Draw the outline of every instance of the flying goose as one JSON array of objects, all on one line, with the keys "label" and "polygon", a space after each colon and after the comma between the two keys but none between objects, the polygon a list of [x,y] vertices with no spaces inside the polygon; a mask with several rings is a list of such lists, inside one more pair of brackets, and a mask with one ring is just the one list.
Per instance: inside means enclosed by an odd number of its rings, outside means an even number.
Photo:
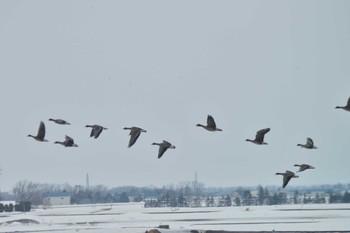
[{"label": "flying goose", "polygon": [[266,129],[262,129],[256,132],[256,136],[254,140],[248,139],[245,140],[259,145],[267,144],[268,143],[264,142],[264,135],[270,131],[270,128],[264,128]]},{"label": "flying goose", "polygon": [[99,136],[103,130],[107,130],[108,129],[104,127],[99,125],[87,125],[84,127],[88,127],[92,128],[90,135],[90,137],[94,137],[95,139],[99,137]]},{"label": "flying goose", "polygon": [[70,123],[62,119],[54,119],[50,118],[49,121],[52,121],[58,124],[63,125],[70,125]]},{"label": "flying goose", "polygon": [[346,105],[344,106],[337,106],[334,108],[339,109],[337,108],[343,109],[347,111],[350,111],[350,97],[349,97]]},{"label": "flying goose", "polygon": [[283,183],[282,187],[285,188],[290,180],[292,179],[290,178],[298,178],[298,176],[294,175],[296,174],[290,171],[286,170],[286,172],[284,173],[274,173],[277,175],[283,175]]},{"label": "flying goose", "polygon": [[66,135],[65,137],[65,141],[61,142],[59,141],[53,142],[56,144],[60,144],[66,147],[78,147],[78,145],[74,143],[74,142],[73,138],[70,137]]},{"label": "flying goose", "polygon": [[293,166],[298,166],[299,168],[300,169],[296,172],[301,172],[306,170],[308,169],[312,169],[316,168],[312,166],[307,164],[296,164]]},{"label": "flying goose", "polygon": [[307,144],[297,144],[297,146],[299,146],[303,148],[310,149],[317,149],[316,145],[315,147],[314,144],[314,143],[312,139],[311,138],[307,138],[306,143]]},{"label": "flying goose", "polygon": [[122,129],[126,130],[130,130],[130,134],[129,132],[130,137],[129,144],[128,143],[128,148],[129,148],[134,145],[134,144],[138,138],[140,136],[141,132],[147,132],[147,131],[138,127],[125,127]]},{"label": "flying goose", "polygon": [[169,149],[175,149],[175,146],[168,142],[164,140],[163,141],[162,143],[152,143],[152,145],[157,145],[159,146],[158,159],[162,157],[162,156],[168,148]]},{"label": "flying goose", "polygon": [[223,130],[218,128],[217,129],[216,124],[213,117],[210,115],[208,115],[207,120],[207,125],[197,124],[196,126],[202,127],[207,130],[210,131],[221,131]]},{"label": "flying goose", "polygon": [[48,142],[47,141],[45,138],[45,134],[46,130],[45,129],[45,125],[43,121],[41,121],[39,127],[36,137],[30,134],[26,136],[31,137],[38,141],[44,142]]}]

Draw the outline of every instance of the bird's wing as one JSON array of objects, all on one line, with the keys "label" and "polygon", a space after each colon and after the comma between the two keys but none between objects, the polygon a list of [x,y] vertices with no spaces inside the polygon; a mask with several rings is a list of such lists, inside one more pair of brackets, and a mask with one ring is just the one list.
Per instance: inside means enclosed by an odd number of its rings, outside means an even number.
[{"label": "bird's wing", "polygon": [[86,125],[86,127],[91,127],[90,137],[93,137],[95,133],[95,126],[93,125]]},{"label": "bird's wing", "polygon": [[308,164],[302,164],[301,169],[304,169],[301,171],[307,170],[305,169],[309,169],[312,167]]},{"label": "bird's wing", "polygon": [[138,129],[134,128],[130,131],[130,136],[131,134],[129,142],[128,147],[131,147],[133,144],[134,146],[134,144],[140,135],[141,134],[141,130],[136,130]]},{"label": "bird's wing", "polygon": [[216,124],[213,117],[210,115],[208,115],[207,120],[207,126],[211,128],[215,128],[214,129],[216,128]]},{"label": "bird's wing", "polygon": [[262,129],[258,131],[257,131],[256,135],[256,139],[255,140],[259,142],[263,142],[264,140],[264,135],[271,130],[269,129],[271,128],[264,128],[266,129]]},{"label": "bird's wing", "polygon": [[127,129],[131,130],[130,131],[129,134],[130,135],[134,134],[137,130],[137,127],[132,127]]},{"label": "bird's wing", "polygon": [[286,170],[286,173],[293,176],[294,174],[295,176],[295,173],[289,170]]},{"label": "bird's wing", "polygon": [[97,127],[94,127],[94,134],[93,132],[94,138],[98,138],[102,131],[103,131],[103,127],[99,126],[95,126]]},{"label": "bird's wing", "polygon": [[347,105],[345,106],[350,107],[350,98],[349,96],[347,103]]},{"label": "bird's wing", "polygon": [[307,138],[307,142],[306,143],[311,146],[315,145],[314,144],[313,140],[311,138]]},{"label": "bird's wing", "polygon": [[162,145],[163,147],[167,147],[167,148],[171,146],[172,144],[169,142],[165,140],[164,139]]},{"label": "bird's wing", "polygon": [[158,155],[158,159],[162,157],[162,156],[168,148],[168,147],[161,145],[160,144]]},{"label": "bird's wing", "polygon": [[73,145],[74,143],[74,142],[73,138],[70,137],[66,135],[65,138],[65,139],[67,143],[67,144],[71,145],[69,144]]},{"label": "bird's wing", "polygon": [[301,164],[299,167],[299,172],[301,172],[305,170],[306,168],[305,164]]},{"label": "bird's wing", "polygon": [[283,176],[283,188],[285,188],[291,179],[292,177],[292,175],[288,174],[287,174]]},{"label": "bird's wing", "polygon": [[41,121],[39,127],[37,135],[38,138],[42,140],[45,138],[46,128],[45,130],[45,125],[43,121]]}]

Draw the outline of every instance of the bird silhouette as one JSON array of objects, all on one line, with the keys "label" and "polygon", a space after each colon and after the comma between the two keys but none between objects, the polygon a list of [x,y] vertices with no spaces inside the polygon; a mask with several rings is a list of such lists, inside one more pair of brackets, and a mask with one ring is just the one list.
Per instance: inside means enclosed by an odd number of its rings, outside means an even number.
[{"label": "bird silhouette", "polygon": [[134,145],[137,140],[139,137],[142,131],[143,132],[147,132],[147,131],[141,128],[137,127],[125,127],[122,129],[126,130],[130,130],[129,136],[130,134],[130,138],[129,142],[128,147],[129,148]]},{"label": "bird silhouette", "polygon": [[210,131],[221,131],[223,130],[218,128],[217,129],[216,124],[213,117],[210,115],[208,115],[207,120],[207,125],[197,124],[196,126],[202,127],[207,130]]},{"label": "bird silhouette", "polygon": [[314,147],[314,143],[312,139],[308,137],[306,140],[306,144],[297,144],[297,146],[299,146],[303,148],[310,149],[317,149],[317,148],[315,145]]},{"label": "bird silhouette", "polygon": [[312,166],[307,164],[295,164],[294,166],[300,167],[298,168],[300,169],[296,172],[301,172],[306,170],[309,169],[314,169],[316,168]]},{"label": "bird silhouette", "polygon": [[269,132],[270,130],[270,128],[264,128],[266,129],[262,129],[256,132],[256,136],[254,140],[248,139],[246,139],[246,141],[251,142],[255,144],[261,145],[265,145],[268,143],[264,142],[264,138],[265,134]]},{"label": "bird silhouette", "polygon": [[350,111],[350,97],[349,97],[346,105],[344,106],[337,106],[334,108],[339,109],[339,108],[347,111]]},{"label": "bird silhouette", "polygon": [[103,130],[107,130],[108,129],[104,127],[99,125],[87,125],[84,127],[88,127],[92,128],[90,135],[90,137],[95,137],[93,138],[97,139]]},{"label": "bird silhouette", "polygon": [[29,137],[31,137],[38,141],[44,142],[48,142],[45,138],[45,132],[46,134],[45,125],[43,121],[41,121],[39,127],[38,131],[36,136],[34,136],[30,134],[26,135]]},{"label": "bird silhouette", "polygon": [[50,118],[49,121],[52,121],[58,124],[63,125],[70,125],[70,123],[62,119],[54,119]]},{"label": "bird silhouette", "polygon": [[276,175],[282,175],[283,177],[283,183],[282,187],[285,188],[291,179],[292,178],[297,178],[299,177],[295,175],[295,173],[288,170],[287,169],[285,173],[276,173]]},{"label": "bird silhouette", "polygon": [[175,149],[176,147],[167,141],[163,140],[163,142],[161,143],[152,143],[152,145],[157,145],[159,146],[158,159],[162,157],[162,156],[165,152],[166,151],[168,150],[166,149]]},{"label": "bird silhouette", "polygon": [[73,138],[70,137],[66,135],[65,137],[65,141],[62,142],[58,141],[53,142],[56,144],[60,144],[66,147],[78,147],[78,145],[74,143],[74,142]]}]

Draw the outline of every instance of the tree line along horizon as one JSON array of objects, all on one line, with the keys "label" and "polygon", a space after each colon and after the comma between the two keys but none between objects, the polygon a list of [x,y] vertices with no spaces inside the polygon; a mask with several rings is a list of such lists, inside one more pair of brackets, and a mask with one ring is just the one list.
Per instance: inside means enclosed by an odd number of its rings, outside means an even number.
[{"label": "tree line along horizon", "polygon": [[[156,187],[144,187],[126,186],[111,188],[101,185],[92,186],[88,189],[82,187],[72,186],[66,184],[62,185],[34,183],[30,181],[19,181],[13,189],[13,194],[6,197],[1,193],[0,200],[9,199],[13,198],[19,203],[24,203],[28,202],[32,205],[37,206],[43,205],[43,200],[46,194],[52,192],[65,192],[69,193],[71,200],[71,204],[109,203],[128,202],[130,201],[137,202],[145,201],[145,207],[174,207],[201,206],[204,202],[206,206],[238,206],[261,205],[292,204],[325,203],[350,203],[350,184],[344,184],[309,186],[297,187],[287,192],[276,186],[264,186],[221,188],[206,188],[203,183],[194,181],[184,182],[174,185],[163,186],[162,188]],[[326,201],[325,197],[325,193],[328,197]]]}]

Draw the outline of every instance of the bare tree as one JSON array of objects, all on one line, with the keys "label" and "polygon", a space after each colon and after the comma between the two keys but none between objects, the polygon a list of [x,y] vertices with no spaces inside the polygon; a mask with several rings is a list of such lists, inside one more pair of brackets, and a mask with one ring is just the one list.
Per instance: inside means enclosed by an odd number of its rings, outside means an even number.
[{"label": "bare tree", "polygon": [[[38,189],[38,184],[26,180],[22,180],[22,181],[17,182],[13,189],[13,192],[16,197],[16,201],[23,202],[29,201],[30,202],[39,202],[38,197],[38,195],[41,195],[41,193]],[[39,203],[32,203],[35,204],[41,204]]]}]

